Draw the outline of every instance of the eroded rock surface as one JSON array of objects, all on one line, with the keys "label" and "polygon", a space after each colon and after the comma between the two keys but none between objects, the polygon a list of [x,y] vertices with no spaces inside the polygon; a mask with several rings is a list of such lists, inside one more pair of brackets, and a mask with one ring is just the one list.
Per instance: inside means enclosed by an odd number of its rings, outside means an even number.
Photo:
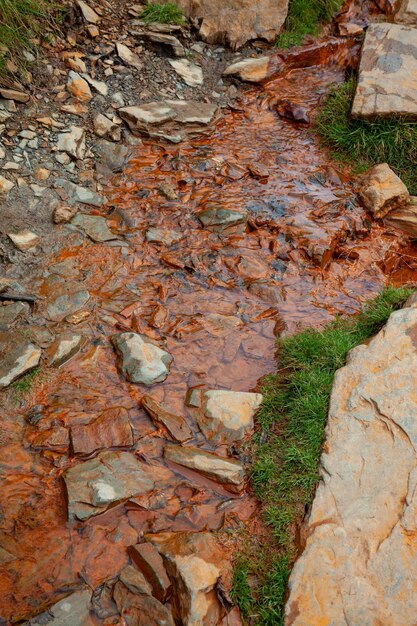
[{"label": "eroded rock surface", "polygon": [[322,480],[318,488],[306,529],[306,546],[290,577],[290,594],[286,609],[286,624],[304,626],[308,624],[334,624],[340,626],[371,624],[398,624],[413,626],[417,612],[417,598],[415,592],[417,581],[416,524],[417,498],[417,397],[415,393],[415,382],[417,375],[417,309],[415,305],[393,313],[385,328],[367,345],[362,345],[351,351],[346,366],[337,372],[331,398],[321,472]]},{"label": "eroded rock surface", "polygon": [[68,469],[64,474],[68,497],[68,516],[69,520],[77,519],[84,520],[103,512],[114,504],[134,496],[150,492],[155,485],[152,468],[138,461],[134,455],[128,452],[103,452],[93,459],[76,465]]},{"label": "eroded rock surface", "polygon": [[36,346],[22,336],[12,335],[4,333],[0,337],[0,389],[6,387],[12,382],[20,376],[29,371],[38,365],[41,357],[41,350]]},{"label": "eroded rock surface", "polygon": [[395,24],[382,23],[378,24],[370,24],[367,31],[363,47],[357,88],[352,108],[352,116],[360,118],[370,118],[378,116],[403,115],[413,118],[417,117],[417,29],[411,27]]},{"label": "eroded rock surface", "polygon": [[199,34],[203,40],[209,43],[217,43],[230,45],[234,50],[252,39],[261,38],[272,42],[278,33],[286,18],[288,7],[288,0],[260,0],[254,3],[249,0],[175,0],[186,16],[196,19],[200,24]]},{"label": "eroded rock surface", "polygon": [[408,205],[390,212],[387,216],[386,223],[391,224],[400,230],[404,232],[414,239],[417,238],[417,197],[411,197]]}]

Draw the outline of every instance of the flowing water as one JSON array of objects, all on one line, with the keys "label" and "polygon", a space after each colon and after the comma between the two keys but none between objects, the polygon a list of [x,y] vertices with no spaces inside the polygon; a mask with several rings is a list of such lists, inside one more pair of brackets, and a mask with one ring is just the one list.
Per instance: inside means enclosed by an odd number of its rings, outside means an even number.
[{"label": "flowing water", "polygon": [[[60,291],[90,290],[89,315],[77,326],[89,340],[73,359],[37,385],[21,407],[8,400],[1,409],[2,473],[0,546],[17,557],[3,569],[0,579],[0,614],[8,624],[36,613],[84,581],[93,588],[118,573],[128,561],[126,547],[139,541],[145,531],[236,529],[256,518],[258,507],[248,492],[238,497],[193,472],[172,467],[161,457],[166,435],[155,427],[139,404],[145,392],[186,418],[196,435],[193,443],[209,449],[184,401],[188,388],[197,387],[255,391],[264,375],[274,370],[275,338],[281,333],[327,322],[337,314],[353,313],[393,275],[399,283],[414,277],[414,259],[412,249],[401,255],[399,234],[372,222],[356,202],[349,176],[321,149],[311,128],[279,119],[273,104],[276,97],[286,97],[314,111],[331,83],[343,81],[343,69],[333,66],[299,69],[243,96],[238,109],[227,112],[211,134],[173,147],[149,142],[140,147],[124,172],[110,181],[106,194],[110,199],[103,213],[119,241],[99,245],[73,235],[50,262],[50,269],[30,287],[42,297],[36,313],[39,324],[56,331],[64,325],[47,321],[46,304]],[[152,494],[146,502],[135,498],[87,521],[68,524],[62,472],[76,463],[65,441],[45,449],[35,443],[40,431],[83,423],[111,407],[127,408],[135,434],[134,452],[158,471],[164,466],[171,485]],[[174,361],[166,381],[149,388],[129,383],[119,374],[109,336],[121,330],[131,330],[145,334],[173,355]],[[220,234],[203,229],[196,213],[213,202],[232,209],[248,209],[250,216],[247,232]],[[145,231],[154,226],[180,231],[182,239],[170,246],[145,242]],[[43,417],[35,426],[28,423],[27,415],[34,407]],[[254,177],[260,165],[268,171],[268,176]],[[226,554],[235,548],[234,539],[225,544]],[[225,456],[232,451],[218,447],[217,453]]]}]

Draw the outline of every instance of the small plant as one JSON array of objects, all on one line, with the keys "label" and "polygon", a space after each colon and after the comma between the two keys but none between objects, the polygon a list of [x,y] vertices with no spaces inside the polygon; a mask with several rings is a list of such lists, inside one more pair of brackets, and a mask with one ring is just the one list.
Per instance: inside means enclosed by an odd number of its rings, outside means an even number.
[{"label": "small plant", "polygon": [[40,369],[41,368],[37,367],[32,370],[19,378],[10,385],[10,389],[15,400],[19,400],[25,395],[30,392],[35,382],[38,378],[40,374]]},{"label": "small plant", "polygon": [[315,127],[325,145],[332,149],[334,157],[354,166],[354,171],[358,172],[378,163],[387,162],[408,188],[411,194],[417,194],[417,179],[416,175],[417,157],[417,123],[400,117],[383,118],[372,121],[353,119],[350,114],[353,99],[356,87],[356,80],[352,78],[346,82],[334,88],[330,91],[316,120]]},{"label": "small plant", "polygon": [[184,23],[184,18],[181,10],[176,4],[169,2],[165,4],[155,3],[148,3],[144,11],[142,12],[141,17],[147,23],[156,23],[180,25]]},{"label": "small plant", "polygon": [[284,32],[277,37],[276,46],[282,48],[287,48],[293,46],[300,45],[305,35],[318,36],[321,25],[331,20],[334,14],[340,9],[343,0],[290,0],[288,13],[284,28]]},{"label": "small plant", "polygon": [[368,339],[382,328],[392,312],[400,307],[412,291],[405,288],[386,287],[375,299],[365,304],[358,315],[347,318],[338,318],[322,330],[309,329],[279,341],[278,373],[267,380],[263,388],[264,400],[257,417],[258,430],[253,439],[250,451],[252,462],[250,475],[255,494],[261,503],[262,517],[269,534],[258,537],[252,535],[237,560],[234,574],[232,594],[245,619],[258,626],[280,626],[283,622],[283,609],[286,587],[291,565],[296,555],[296,529],[312,501],[319,479],[318,467],[332,386],[336,370],[344,365],[348,351]]}]

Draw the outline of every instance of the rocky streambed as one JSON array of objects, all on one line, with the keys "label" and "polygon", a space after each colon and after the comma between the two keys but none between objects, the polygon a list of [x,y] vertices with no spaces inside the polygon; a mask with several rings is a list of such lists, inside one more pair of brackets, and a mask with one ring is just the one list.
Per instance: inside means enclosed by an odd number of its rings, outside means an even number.
[{"label": "rocky streambed", "polygon": [[[240,618],[229,597],[232,558],[239,544],[239,530],[257,525],[257,506],[245,479],[247,462],[242,443],[253,433],[255,413],[260,403],[259,380],[274,369],[275,339],[280,333],[324,323],[336,314],[357,312],[363,299],[377,292],[388,279],[409,280],[415,256],[400,234],[390,226],[371,221],[358,200],[347,172],[331,162],[305,120],[288,119],[287,111],[298,107],[311,119],[330,84],[342,81],[351,44],[320,44],[320,54],[311,54],[246,94],[232,107],[207,120],[212,126],[195,136],[196,113],[179,113],[150,107],[121,112],[134,132],[147,120],[144,143],[132,148],[129,164],[107,181],[101,197],[63,180],[64,197],[86,202],[76,216],[64,215],[60,241],[49,256],[47,269],[38,267],[30,277],[10,266],[1,283],[6,304],[0,308],[1,332],[0,386],[4,387],[1,408],[1,453],[0,614],[5,624],[27,621],[31,624],[240,624]],[[40,367],[30,389],[19,396],[19,387],[9,385],[34,367]],[[34,254],[34,242],[18,241],[25,254]],[[277,99],[292,105],[278,115]],[[174,137],[175,143],[163,143],[161,135]],[[149,127],[159,117],[156,134]]]}]

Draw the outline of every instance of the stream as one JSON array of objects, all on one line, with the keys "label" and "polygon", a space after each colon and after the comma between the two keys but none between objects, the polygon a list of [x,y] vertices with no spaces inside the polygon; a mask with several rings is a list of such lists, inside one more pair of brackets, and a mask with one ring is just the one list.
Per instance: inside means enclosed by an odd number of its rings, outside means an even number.
[{"label": "stream", "polygon": [[[184,404],[190,388],[259,391],[262,377],[275,370],[276,337],[309,326],[319,327],[340,314],[351,314],[390,280],[400,284],[413,278],[415,257],[396,232],[380,223],[372,223],[356,199],[349,174],[322,149],[311,127],[279,118],[273,101],[280,96],[309,109],[312,118],[329,86],[344,80],[344,70],[334,59],[332,64],[294,70],[262,87],[245,92],[235,110],[228,110],[210,134],[173,146],[147,141],[137,148],[126,169],[108,182],[106,207],[89,212],[104,216],[116,240],[98,244],[68,229],[64,246],[50,259],[49,269],[31,282],[31,291],[41,296],[35,312],[38,326],[52,330],[74,328],[86,337],[83,347],[69,362],[39,378],[25,399],[16,405],[11,393],[5,397],[1,413],[1,471],[5,480],[0,493],[1,518],[0,545],[15,557],[0,575],[0,614],[6,624],[28,619],[80,586],[81,581],[93,589],[114,576],[130,561],[126,548],[141,541],[145,533],[228,530],[222,538],[225,560],[238,551],[239,529],[257,524],[257,505],[248,486],[243,494],[234,494],[221,485],[163,459],[163,449],[169,438],[163,428],[157,428],[140,404],[147,393],[173,413],[184,416],[194,435],[188,444],[248,462],[240,447],[214,446],[199,431],[192,408]],[[68,522],[63,472],[85,460],[73,455],[66,432],[109,409],[126,410],[135,436],[130,450],[162,479],[147,498],[133,497],[86,521]],[[167,379],[151,387],[128,382],[118,369],[116,356],[109,339],[115,332],[138,332],[171,354],[174,358]],[[47,307],[57,293],[74,293],[81,290],[90,292],[84,313],[72,324],[48,320]],[[227,210],[243,210],[249,213],[248,227],[218,232],[202,227],[198,212],[215,204]],[[175,232],[173,244],[148,242],[145,235],[151,227]],[[95,616],[96,624],[120,623]]]}]

